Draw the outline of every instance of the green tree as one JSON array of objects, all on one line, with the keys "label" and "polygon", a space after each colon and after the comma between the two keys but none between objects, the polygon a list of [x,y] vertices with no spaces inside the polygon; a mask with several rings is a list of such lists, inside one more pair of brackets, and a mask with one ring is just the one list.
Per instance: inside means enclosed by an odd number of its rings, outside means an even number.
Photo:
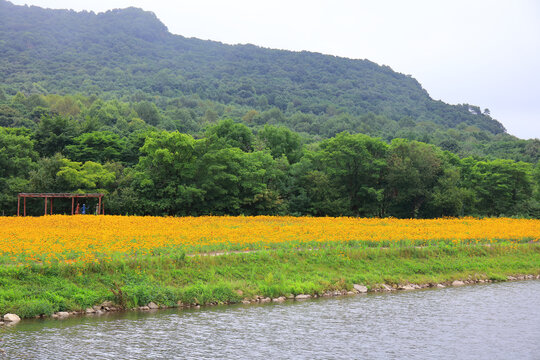
[{"label": "green tree", "polygon": [[275,176],[269,174],[268,169],[272,167],[273,161],[271,155],[259,152],[246,153],[237,148],[225,148],[207,151],[200,159],[198,163],[198,187],[204,191],[204,208],[199,209],[201,213],[224,214],[248,214],[274,212],[279,206],[279,196],[268,188],[268,182],[275,180]]},{"label": "green tree", "polygon": [[340,194],[347,198],[350,213],[357,216],[366,216],[381,215],[384,190],[382,181],[386,166],[385,156],[388,147],[381,141],[362,134],[340,133],[334,138],[323,141],[320,146],[319,160],[324,171],[328,174],[333,186],[339,189]]},{"label": "green tree", "polygon": [[148,124],[155,126],[160,122],[160,116],[159,111],[155,104],[147,101],[143,101],[137,104],[136,104],[134,108],[140,118],[144,120]]},{"label": "green tree", "polygon": [[104,163],[108,161],[115,161],[121,159],[121,154],[124,148],[125,140],[121,138],[116,134],[109,131],[96,132],[84,133],[73,139],[74,144],[65,146],[65,153],[68,158],[77,161],[92,161],[100,163]]},{"label": "green tree", "polygon": [[35,168],[35,162],[37,159],[38,155],[33,149],[34,143],[26,133],[25,129],[12,129],[0,127],[0,214],[15,214],[17,205],[17,193],[28,191],[28,175],[31,170]]},{"label": "green tree", "polygon": [[[387,214],[392,216],[416,218],[420,216],[432,217],[437,214],[426,213],[426,205],[432,200],[434,188],[439,185],[439,193],[447,184],[438,182],[440,177],[443,173],[443,156],[442,151],[434,146],[419,142],[402,139],[394,139],[391,143],[388,151],[387,160],[386,190]],[[448,181],[452,182],[452,174],[449,173]],[[437,200],[441,202],[442,198]]]},{"label": "green tree", "polygon": [[253,148],[253,141],[254,139],[252,131],[246,126],[240,123],[236,123],[230,119],[225,119],[210,127],[206,132],[206,136],[212,148],[222,148],[235,147],[240,149],[243,151],[251,151]]},{"label": "green tree", "polygon": [[270,125],[265,125],[263,129],[258,133],[258,137],[262,142],[265,148],[269,149],[271,154],[275,158],[279,158],[284,155],[286,156],[290,164],[298,162],[303,154],[301,139],[298,134],[285,127],[281,126],[278,127]]},{"label": "green tree", "polygon": [[533,168],[531,164],[509,160],[498,159],[491,161],[480,161],[476,162],[470,171],[469,178],[469,182],[474,192],[475,198],[475,208],[480,214],[489,215],[494,215],[523,214],[528,211],[525,208],[526,202],[533,196],[533,183],[531,177],[533,172]]},{"label": "green tree", "polygon": [[76,125],[74,121],[70,119],[57,115],[44,115],[41,119],[36,130],[35,136],[36,142],[36,148],[40,155],[43,156],[49,157],[58,152],[63,152],[65,147],[72,144],[76,135]]},{"label": "green tree", "polygon": [[175,214],[182,215],[193,214],[192,210],[202,197],[202,191],[193,186],[193,181],[196,169],[195,163],[197,159],[196,142],[192,136],[175,132],[156,132],[148,135],[141,151],[141,157],[135,168],[136,172],[132,175],[134,188],[143,202],[146,211],[155,214]]}]

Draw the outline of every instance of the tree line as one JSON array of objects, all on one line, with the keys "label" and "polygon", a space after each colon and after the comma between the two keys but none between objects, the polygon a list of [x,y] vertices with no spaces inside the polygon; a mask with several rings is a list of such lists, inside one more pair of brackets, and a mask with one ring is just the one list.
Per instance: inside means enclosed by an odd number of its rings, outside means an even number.
[{"label": "tree line", "polygon": [[[264,125],[255,132],[244,124],[228,119],[221,120],[206,127],[203,135],[197,138],[189,134],[146,127],[123,135],[107,130],[81,131],[67,118],[58,115],[42,114],[36,129],[0,127],[0,212],[8,216],[16,213],[16,196],[18,192],[105,192],[107,213],[115,214],[162,215],[244,215],[373,216],[409,218],[428,218],[446,216],[540,216],[540,166],[535,164],[504,159],[487,160],[470,157],[461,158],[432,144],[400,138],[387,142],[367,135],[344,132],[318,142],[305,143],[300,135],[284,126]],[[29,214],[42,214],[42,206],[30,203]],[[68,211],[70,204],[59,203],[54,205],[57,212]]]}]

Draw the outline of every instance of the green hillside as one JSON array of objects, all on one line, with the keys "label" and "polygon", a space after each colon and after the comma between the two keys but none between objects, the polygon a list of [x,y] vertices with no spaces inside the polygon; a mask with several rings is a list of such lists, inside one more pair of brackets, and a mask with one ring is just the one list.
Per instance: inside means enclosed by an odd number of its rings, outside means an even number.
[{"label": "green hillside", "polygon": [[[490,156],[532,160],[537,160],[540,145],[533,141],[526,142],[507,135],[503,126],[478,107],[465,104],[454,106],[433,100],[414,78],[396,72],[367,60],[355,60],[307,52],[296,52],[266,49],[250,45],[228,45],[170,34],[153,13],[134,8],[110,11],[99,14],[19,6],[0,0],[0,73],[5,93],[13,95],[20,91],[26,94],[81,94],[120,99],[129,103],[149,98],[164,112],[172,99],[184,99],[183,108],[191,103],[185,99],[208,100],[207,105],[220,116],[241,120],[250,110],[257,111],[242,119],[254,128],[268,123],[284,125],[313,139],[329,138],[342,131],[359,132],[389,140],[400,137],[430,142],[464,155]],[[229,107],[226,115],[221,108],[224,104]]]},{"label": "green hillside", "polygon": [[[210,41],[203,41],[170,34],[162,23],[151,13],[132,8],[98,14],[15,6],[3,1],[0,21],[2,62],[2,77],[17,90],[44,90],[50,93],[105,93],[123,97],[139,89],[148,94],[170,97],[193,94],[225,104],[245,105],[262,111],[275,107],[286,113],[302,112],[321,116],[329,113],[346,112],[352,115],[360,115],[372,112],[396,121],[409,116],[414,122],[431,121],[442,127],[455,127],[460,124],[472,125],[495,134],[504,132],[503,126],[487,116],[470,113],[481,111],[464,106],[456,107],[433,101],[415,79],[366,60],[354,60],[313,53],[271,50],[249,45],[232,46]],[[311,133],[317,133],[317,129],[309,129]]]}]

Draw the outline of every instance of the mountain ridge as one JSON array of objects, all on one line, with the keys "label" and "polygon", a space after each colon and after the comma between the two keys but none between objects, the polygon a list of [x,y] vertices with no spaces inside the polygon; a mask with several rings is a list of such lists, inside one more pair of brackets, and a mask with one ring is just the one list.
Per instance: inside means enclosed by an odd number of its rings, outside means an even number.
[{"label": "mountain ridge", "polygon": [[225,104],[234,104],[264,110],[274,107],[291,114],[296,112],[323,115],[331,108],[357,116],[372,113],[385,116],[394,121],[409,117],[415,123],[430,121],[444,128],[453,128],[459,125],[474,126],[493,134],[506,133],[503,125],[490,117],[483,115],[479,108],[466,105],[449,105],[441,101],[433,100],[417,80],[366,59],[353,59],[305,51],[298,52],[265,48],[250,44],[231,45],[172,34],[154,13],[137,8],[117,9],[100,13],[45,9],[33,6],[18,6],[2,0],[0,4],[0,49],[5,54],[0,62],[0,73],[13,88],[27,93],[40,92],[32,88],[36,84],[48,93],[99,92],[124,96],[136,90],[167,97],[198,94],[201,98]]}]

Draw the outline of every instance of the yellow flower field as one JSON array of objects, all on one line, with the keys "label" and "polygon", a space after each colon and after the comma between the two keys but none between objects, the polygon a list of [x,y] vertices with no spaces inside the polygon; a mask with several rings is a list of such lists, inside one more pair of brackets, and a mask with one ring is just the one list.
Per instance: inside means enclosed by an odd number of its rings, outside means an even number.
[{"label": "yellow flower field", "polygon": [[499,218],[495,219],[476,219],[472,218],[420,220],[403,219],[347,218],[273,217],[269,216],[249,217],[155,217],[79,215],[75,216],[55,215],[40,217],[0,217],[0,254],[13,260],[19,257],[41,261],[50,257],[61,259],[79,259],[90,261],[99,256],[116,253],[144,253],[157,248],[183,246],[188,251],[210,250],[253,249],[289,243],[297,244],[311,242],[341,242],[356,241],[372,245],[383,244],[387,246],[397,243],[427,244],[444,240],[456,243],[469,242],[487,243],[500,240],[519,241],[538,241],[540,237],[540,220]]}]

